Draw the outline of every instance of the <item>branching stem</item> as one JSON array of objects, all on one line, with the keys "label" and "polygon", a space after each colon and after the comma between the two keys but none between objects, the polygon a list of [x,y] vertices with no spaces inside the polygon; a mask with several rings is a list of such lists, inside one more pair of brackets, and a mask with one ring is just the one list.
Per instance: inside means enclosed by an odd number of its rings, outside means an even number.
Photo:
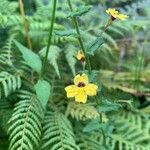
[{"label": "branching stem", "polygon": [[[76,17],[72,17],[72,20],[74,25],[76,29],[76,31],[78,35],[78,40],[81,48],[85,56],[86,61],[89,73],[91,73],[91,67],[89,57],[86,53],[86,50],[84,45],[83,42],[80,31],[77,18]],[[73,12],[73,8],[70,0],[67,0],[69,7],[71,12]]]}]

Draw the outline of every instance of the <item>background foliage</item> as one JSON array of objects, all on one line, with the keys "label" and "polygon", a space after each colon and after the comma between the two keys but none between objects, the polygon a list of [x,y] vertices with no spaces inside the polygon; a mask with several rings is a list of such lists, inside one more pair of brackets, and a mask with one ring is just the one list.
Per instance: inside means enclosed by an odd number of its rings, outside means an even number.
[{"label": "background foliage", "polygon": [[[70,13],[67,3],[62,0],[58,0],[56,16],[56,21],[54,25],[54,30],[52,38],[52,45],[48,54],[48,64],[46,68],[47,73],[42,81],[38,80],[42,65],[42,61],[46,51],[50,25],[52,4],[50,0],[24,0],[24,5],[27,19],[29,26],[29,33],[32,43],[32,51],[27,48],[26,35],[24,28],[23,18],[20,14],[18,1],[13,0],[0,0],[0,150],[4,150],[8,149],[13,150],[85,150],[149,150],[150,148],[150,53],[150,46],[149,42],[150,38],[150,1],[148,0],[100,0],[76,0],[72,1],[73,7],[78,8],[74,13]],[[78,17],[80,29],[86,49],[97,39],[108,19],[105,10],[110,7],[115,7],[125,14],[129,15],[129,19],[123,22],[119,21],[115,21],[103,35],[104,44],[89,52],[90,59],[92,67],[92,73],[90,80],[97,83],[99,87],[97,96],[89,99],[87,104],[80,104],[73,101],[67,100],[64,88],[71,83],[74,75],[81,72],[82,66],[74,57],[80,48],[75,30],[70,17],[68,16],[75,15]],[[46,93],[44,89],[49,89],[50,93]],[[43,98],[43,92],[47,96]],[[48,101],[42,101],[42,99],[48,99]]]}]

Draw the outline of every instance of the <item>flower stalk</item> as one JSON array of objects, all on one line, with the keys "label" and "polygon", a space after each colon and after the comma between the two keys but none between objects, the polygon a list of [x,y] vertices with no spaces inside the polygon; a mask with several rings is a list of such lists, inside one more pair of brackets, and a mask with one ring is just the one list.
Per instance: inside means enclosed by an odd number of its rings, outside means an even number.
[{"label": "flower stalk", "polygon": [[50,25],[49,33],[48,42],[46,50],[46,53],[43,61],[43,65],[41,74],[41,78],[44,76],[45,68],[47,64],[48,54],[50,49],[52,37],[54,25],[55,19],[56,10],[57,0],[53,0],[53,8],[51,13],[52,15]]},{"label": "flower stalk", "polygon": [[[76,29],[76,31],[78,35],[78,40],[81,48],[85,56],[85,59],[89,73],[91,73],[91,67],[89,57],[86,53],[86,50],[84,45],[83,42],[80,31],[78,21],[76,17],[72,17],[72,20],[74,25]],[[71,12],[73,12],[73,8],[70,0],[67,0],[69,7]]]},{"label": "flower stalk", "polygon": [[103,33],[106,32],[107,29],[117,18],[121,20],[125,20],[129,17],[128,16],[120,13],[116,10],[111,8],[110,7],[107,11],[106,9],[106,13],[110,15],[110,19],[108,20],[101,33],[100,35],[101,37]]}]

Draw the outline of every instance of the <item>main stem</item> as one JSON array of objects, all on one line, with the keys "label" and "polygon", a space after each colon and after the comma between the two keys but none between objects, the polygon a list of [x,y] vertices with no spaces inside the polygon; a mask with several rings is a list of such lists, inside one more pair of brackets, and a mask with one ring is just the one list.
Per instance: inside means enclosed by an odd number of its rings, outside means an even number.
[{"label": "main stem", "polygon": [[24,28],[25,32],[26,40],[27,38],[27,43],[29,48],[32,49],[32,44],[31,39],[29,33],[29,27],[28,22],[25,15],[24,6],[22,0],[17,1],[19,2],[19,6],[21,15],[23,19]]},{"label": "main stem", "polygon": [[41,79],[44,75],[45,69],[47,63],[48,55],[50,48],[51,42],[53,31],[53,30],[55,19],[56,8],[57,0],[53,0],[53,7],[52,11],[51,15],[52,13],[51,21],[50,25],[49,34],[48,42],[46,52],[43,62],[43,66],[41,75]]},{"label": "main stem", "polygon": [[[78,40],[82,50],[85,56],[86,61],[89,73],[91,73],[91,67],[89,58],[87,54],[86,53],[85,47],[84,46],[83,41],[81,37],[81,34],[79,28],[78,22],[76,17],[72,17],[73,22],[76,29],[76,31],[78,35]],[[67,0],[68,2],[69,7],[71,11],[72,12],[73,12],[73,8],[70,0]]]}]

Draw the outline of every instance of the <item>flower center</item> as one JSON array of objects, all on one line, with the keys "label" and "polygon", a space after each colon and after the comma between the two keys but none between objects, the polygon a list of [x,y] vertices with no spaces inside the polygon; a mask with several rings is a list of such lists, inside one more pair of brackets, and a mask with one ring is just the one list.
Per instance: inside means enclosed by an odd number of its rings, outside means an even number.
[{"label": "flower center", "polygon": [[85,57],[83,57],[79,60],[82,62],[86,61],[85,60]]},{"label": "flower center", "polygon": [[113,22],[116,18],[115,17],[111,15],[111,19]]},{"label": "flower center", "polygon": [[77,86],[80,87],[85,87],[85,83],[81,82],[79,82]]}]

